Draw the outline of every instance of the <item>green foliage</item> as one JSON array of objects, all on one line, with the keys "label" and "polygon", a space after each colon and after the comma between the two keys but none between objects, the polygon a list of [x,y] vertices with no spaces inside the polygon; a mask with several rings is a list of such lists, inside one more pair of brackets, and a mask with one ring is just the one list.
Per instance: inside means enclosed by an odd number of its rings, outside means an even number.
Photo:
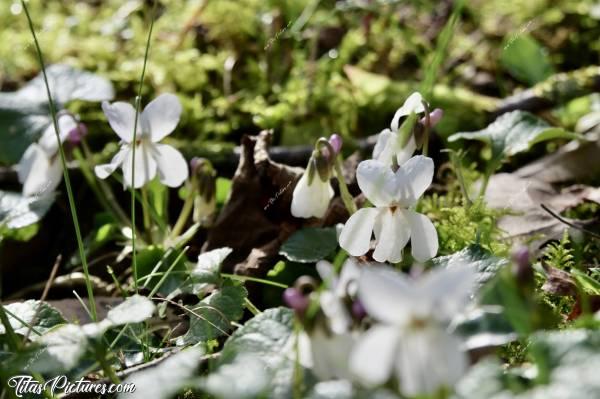
[{"label": "green foliage", "polygon": [[440,245],[439,254],[444,255],[455,253],[473,243],[478,243],[489,249],[494,253],[505,254],[508,249],[506,245],[498,240],[501,232],[496,226],[496,219],[503,213],[486,207],[485,202],[481,199],[476,200],[471,206],[466,205],[464,200],[457,192],[451,192],[446,195],[434,194],[423,198],[419,205],[420,211],[432,218],[437,230]]},{"label": "green foliage", "polygon": [[294,233],[280,248],[280,254],[284,256],[289,260],[293,262],[310,263],[314,263],[327,257],[333,253],[338,246],[336,231],[336,227],[320,228],[316,228],[309,227],[300,230]]},{"label": "green foliage", "polygon": [[538,42],[529,35],[523,34],[506,41],[499,60],[511,75],[527,84],[532,85],[540,82],[546,79],[554,72],[546,51],[542,48]]},{"label": "green foliage", "polygon": [[517,110],[501,115],[492,123],[485,128],[481,130],[473,132],[461,132],[454,134],[447,139],[451,142],[463,139],[483,141],[491,146],[492,155],[488,169],[492,172],[498,168],[505,159],[516,154],[526,151],[532,146],[537,143],[558,138],[566,138],[570,139],[579,138],[580,136],[576,134],[568,132],[561,128],[551,126],[545,121],[526,111]]},{"label": "green foliage", "polygon": [[573,252],[575,252],[571,246],[568,230],[565,230],[560,241],[551,243],[545,248],[544,254],[545,262],[551,266],[563,270],[571,270],[575,265]]}]

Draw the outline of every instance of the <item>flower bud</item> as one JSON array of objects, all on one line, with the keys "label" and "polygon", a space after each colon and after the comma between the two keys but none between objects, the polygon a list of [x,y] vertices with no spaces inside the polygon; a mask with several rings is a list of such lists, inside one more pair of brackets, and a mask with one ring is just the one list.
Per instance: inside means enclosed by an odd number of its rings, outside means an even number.
[{"label": "flower bud", "polygon": [[512,252],[511,257],[513,261],[513,266],[512,270],[514,275],[518,282],[524,285],[528,285],[532,283],[534,278],[533,271],[530,260],[530,252],[527,246],[517,246]]},{"label": "flower bud", "polygon": [[332,134],[328,140],[336,155],[341,151],[343,140],[341,136],[337,134]]},{"label": "flower bud", "polygon": [[67,139],[69,143],[75,146],[79,144],[84,136],[86,136],[88,132],[86,125],[82,123],[78,123],[77,126],[72,129],[68,132]]},{"label": "flower bud", "polygon": [[368,315],[363,305],[360,301],[360,300],[356,299],[352,304],[351,310],[353,315],[356,319],[360,321],[361,320]]},{"label": "flower bud", "polygon": [[190,162],[190,166],[192,171],[192,183],[197,194],[194,200],[194,205],[193,218],[194,222],[201,222],[214,214],[216,207],[216,173],[209,161],[203,158],[194,157]]},{"label": "flower bud", "polygon": [[[435,108],[429,115],[429,127],[431,128],[438,124],[441,119],[443,116],[443,110],[439,108]],[[425,125],[427,124],[427,118],[426,116],[420,119],[420,124]]]},{"label": "flower bud", "polygon": [[309,297],[301,292],[301,291],[294,287],[288,287],[283,293],[283,300],[287,306],[291,308],[299,315],[303,315],[307,309],[310,303]]}]

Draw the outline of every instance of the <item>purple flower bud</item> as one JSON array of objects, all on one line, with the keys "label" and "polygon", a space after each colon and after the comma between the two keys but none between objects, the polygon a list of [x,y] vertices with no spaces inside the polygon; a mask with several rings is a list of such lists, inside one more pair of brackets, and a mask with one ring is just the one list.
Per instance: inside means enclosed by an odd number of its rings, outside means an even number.
[{"label": "purple flower bud", "polygon": [[308,296],[303,295],[299,290],[293,287],[290,287],[285,290],[283,294],[283,298],[284,302],[298,314],[302,316],[308,307],[310,302]]},{"label": "purple flower bud", "polygon": [[68,142],[72,144],[73,145],[78,145],[81,141],[83,137],[87,135],[88,131],[86,125],[82,123],[78,123],[77,126],[69,131],[67,137]]},{"label": "purple flower bud", "polygon": [[530,254],[529,250],[527,246],[518,246],[513,250],[511,255],[514,262],[520,267],[527,267],[530,263]]},{"label": "purple flower bud", "polygon": [[363,305],[360,301],[360,300],[356,299],[353,303],[351,308],[353,316],[357,319],[361,320],[368,315]]},{"label": "purple flower bud", "polygon": [[[435,126],[440,121],[443,116],[443,110],[439,108],[435,108],[429,115],[430,123],[430,128]],[[428,118],[425,117],[421,118],[420,123],[424,125],[427,123],[427,119]]]},{"label": "purple flower bud", "polygon": [[199,165],[201,163],[202,159],[198,157],[193,157],[190,161],[190,169],[194,172]]},{"label": "purple flower bud", "polygon": [[332,134],[329,139],[329,143],[332,147],[336,154],[338,154],[342,148],[343,140],[341,136],[337,134]]}]

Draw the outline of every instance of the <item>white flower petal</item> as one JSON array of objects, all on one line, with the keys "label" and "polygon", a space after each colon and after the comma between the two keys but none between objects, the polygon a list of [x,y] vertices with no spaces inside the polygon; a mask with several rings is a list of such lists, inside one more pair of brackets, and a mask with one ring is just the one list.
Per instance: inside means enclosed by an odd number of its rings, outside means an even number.
[{"label": "white flower petal", "polygon": [[411,227],[409,223],[405,218],[401,210],[397,209],[393,212],[388,207],[385,211],[381,212],[379,217],[375,225],[374,231],[377,242],[373,256],[374,259],[379,262],[385,262],[396,263],[402,260],[402,251],[408,242],[411,234]]},{"label": "white flower petal", "polygon": [[334,379],[350,379],[348,360],[355,340],[350,333],[329,335],[324,332],[318,327],[310,334],[310,339],[313,364],[312,370],[317,377],[322,381]]},{"label": "white flower petal", "polygon": [[324,216],[329,206],[329,201],[333,198],[334,192],[328,180],[324,182],[320,180],[319,176],[315,175],[310,186],[308,183],[308,174],[304,173],[294,188],[291,206],[291,212],[294,217],[305,218],[315,217],[320,218]]},{"label": "white flower petal", "polygon": [[358,295],[364,307],[368,314],[377,320],[386,323],[399,325],[405,323],[412,313],[414,308],[418,306],[422,299],[413,281],[391,268],[383,266],[371,266],[363,269],[359,282]]},{"label": "white flower petal", "polygon": [[[135,172],[133,188],[140,188],[150,181],[156,176],[157,168],[157,163],[153,158],[147,144],[142,143],[136,147],[135,156]],[[126,186],[131,187],[132,183],[133,151],[129,149],[122,164],[123,177]]]},{"label": "white flower petal", "polygon": [[394,199],[397,188],[397,183],[393,172],[390,166],[376,160],[367,160],[359,163],[356,174],[357,182],[361,190],[369,201],[378,207],[388,206]]},{"label": "white flower petal", "polygon": [[411,135],[409,140],[405,146],[406,147],[400,149],[396,151],[397,163],[398,165],[402,165],[410,159],[413,155],[417,147],[416,144],[415,139],[413,135]]},{"label": "white flower petal", "polygon": [[462,376],[467,369],[468,363],[466,356],[460,349],[462,343],[457,338],[436,327],[429,327],[422,329],[412,330],[401,336],[399,341],[400,347],[396,364],[397,377],[400,383],[400,389],[403,394],[409,397],[432,394],[443,386],[452,387]]},{"label": "white flower petal", "polygon": [[62,176],[62,166],[60,160],[56,156],[51,159],[40,145],[34,143],[29,146],[22,157],[18,165],[18,176],[19,180],[23,185],[22,192],[24,196],[42,196],[55,190],[61,182]]},{"label": "white flower petal", "polygon": [[320,293],[319,300],[321,309],[329,321],[329,327],[334,334],[341,334],[347,332],[351,326],[352,322],[351,318],[341,298],[334,294],[332,291],[326,290]]},{"label": "white flower petal", "polygon": [[173,132],[179,122],[182,110],[182,106],[176,95],[166,93],[159,96],[149,103],[144,109],[141,116],[142,124],[144,132],[149,135],[153,142],[158,142],[168,135]]},{"label": "white flower petal", "polygon": [[376,217],[379,213],[379,210],[375,208],[361,208],[349,218],[344,226],[339,238],[339,243],[341,247],[347,251],[350,255],[357,256],[363,255],[369,250],[371,238]]},{"label": "white flower petal", "polygon": [[420,93],[414,92],[409,96],[405,102],[402,107],[397,110],[393,118],[391,123],[391,127],[392,131],[397,132],[399,127],[399,121],[401,117],[410,115],[412,112],[417,113],[424,112],[424,107],[422,103],[422,97]]},{"label": "white flower petal", "polygon": [[98,165],[93,169],[97,177],[101,179],[105,179],[115,171],[123,162],[126,156],[129,151],[129,146],[122,146],[119,150],[113,157],[110,163]]},{"label": "white flower petal", "polygon": [[422,292],[432,304],[432,311],[438,321],[445,322],[451,321],[457,314],[463,310],[471,295],[475,284],[476,274],[473,266],[466,264],[448,268],[437,268],[425,275],[419,283]]},{"label": "white flower petal", "polygon": [[160,181],[164,184],[170,187],[179,187],[189,177],[189,171],[188,164],[182,154],[172,146],[164,144],[149,144],[152,149],[152,154],[156,162]]},{"label": "white flower petal", "polygon": [[385,129],[379,133],[376,143],[373,150],[372,158],[384,163],[388,165],[392,165],[393,150],[392,146],[392,142],[397,139],[397,134],[392,132],[390,129]]},{"label": "white flower petal", "polygon": [[[38,143],[46,152],[48,156],[54,156],[58,151],[58,144],[53,123],[46,128],[39,139]],[[68,115],[63,115],[58,119],[60,143],[63,143],[71,130],[78,126],[72,117]]]},{"label": "white flower petal", "polygon": [[396,349],[398,345],[398,330],[394,327],[380,325],[376,325],[370,328],[355,345],[350,356],[350,371],[359,378],[362,383],[368,386],[374,386],[383,384],[389,379],[392,373],[396,356]]},{"label": "white flower petal", "polygon": [[437,232],[433,224],[428,217],[410,210],[405,210],[402,212],[410,225],[411,233],[411,242],[412,254],[415,259],[420,262],[424,262],[429,259],[433,258],[437,253],[439,246]]},{"label": "white flower petal", "polygon": [[406,162],[395,173],[397,192],[396,197],[407,207],[413,205],[422,196],[425,191],[432,183],[434,170],[434,164],[432,158],[419,155],[411,158]]},{"label": "white flower petal", "polygon": [[343,263],[340,275],[339,280],[335,288],[336,295],[341,296],[349,296],[353,297],[357,294],[358,286],[358,282],[362,271],[355,259],[350,257]]},{"label": "white flower petal", "polygon": [[[102,104],[103,111],[106,116],[111,127],[120,138],[127,143],[131,143],[133,139],[134,126],[135,122],[135,109],[131,104],[124,102],[115,102],[111,104],[105,101]],[[142,134],[138,117],[138,127],[136,133],[138,137]]]},{"label": "white flower petal", "polygon": [[325,282],[328,287],[333,288],[337,285],[337,280],[335,271],[332,264],[330,262],[323,260],[316,262],[316,268],[320,278],[324,282]]}]

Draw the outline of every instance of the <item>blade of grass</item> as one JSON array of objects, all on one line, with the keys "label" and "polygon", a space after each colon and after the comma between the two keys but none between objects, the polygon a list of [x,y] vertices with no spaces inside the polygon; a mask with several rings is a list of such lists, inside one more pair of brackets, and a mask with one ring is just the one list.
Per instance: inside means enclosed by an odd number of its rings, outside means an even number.
[{"label": "blade of grass", "polygon": [[151,292],[148,296],[153,297],[162,285],[172,270],[183,257],[189,248],[189,246],[185,247],[172,263],[169,267],[165,273],[154,287]]},{"label": "blade of grass", "polygon": [[27,18],[30,31],[32,35],[36,50],[39,63],[41,67],[47,94],[48,102],[58,146],[65,184],[67,191],[68,199],[72,218],[75,230],[79,252],[84,272],[89,303],[92,320],[96,321],[97,315],[92,286],[89,276],[88,266],[83,244],[75,203],[66,162],[64,150],[60,139],[58,122],[57,117],[57,113],[51,93],[46,72],[45,64],[42,53],[35,31],[32,20],[25,1],[21,0],[22,7],[25,12]]},{"label": "blade of grass", "polygon": [[221,273],[221,276],[235,280],[243,282],[248,281],[256,282],[281,288],[288,288],[288,285],[281,283],[259,278],[252,277],[232,274],[225,273]]},{"label": "blade of grass", "polygon": [[137,128],[141,104],[141,98],[146,69],[155,17],[156,5],[156,0],[154,0],[151,16],[151,21],[146,43],[142,70],[139,83],[138,94],[135,100],[135,112],[132,153],[131,162],[132,162],[131,181],[132,184],[130,188],[131,196],[131,210],[132,232],[132,254],[134,281],[134,285],[136,293],[139,293],[136,248],[136,237],[135,212],[136,198],[134,184],[135,186],[135,163],[137,132]]}]

